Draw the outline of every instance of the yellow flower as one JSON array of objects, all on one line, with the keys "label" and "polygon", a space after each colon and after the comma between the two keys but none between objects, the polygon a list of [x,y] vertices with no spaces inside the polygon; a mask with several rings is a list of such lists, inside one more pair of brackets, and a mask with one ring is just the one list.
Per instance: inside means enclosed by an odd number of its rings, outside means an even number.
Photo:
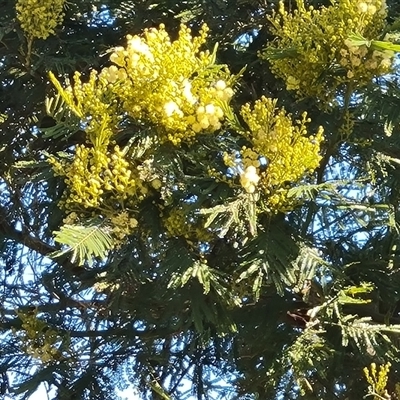
[{"label": "yellow flower", "polygon": [[16,6],[17,18],[19,20],[21,27],[26,33],[28,37],[34,38],[45,39],[50,35],[55,33],[55,28],[62,22],[64,15],[63,8],[66,0],[17,0]]},{"label": "yellow flower", "polygon": [[[272,30],[277,39],[268,45],[261,57],[269,59],[272,72],[278,77],[284,80],[288,90],[294,90],[299,97],[314,97],[318,99],[321,108],[329,108],[345,85],[351,81],[357,83],[357,87],[365,86],[375,77],[389,72],[393,61],[382,63],[368,63],[373,57],[367,46],[357,46],[348,38],[356,32],[370,40],[378,38],[384,30],[385,25],[386,11],[382,0],[367,0],[362,1],[348,0],[332,0],[330,5],[316,10],[310,6],[307,10],[303,0],[297,0],[297,10],[292,13],[285,11],[284,4],[280,2],[279,11],[268,18],[272,24]],[[339,65],[348,70],[343,73],[338,69],[332,74],[326,74]],[[277,53],[288,56],[273,57]]]},{"label": "yellow flower", "polygon": [[260,180],[260,177],[257,170],[254,166],[248,166],[245,171],[241,174],[240,178],[240,182],[244,189],[249,193],[254,193],[259,180]]},{"label": "yellow flower", "polygon": [[179,108],[177,104],[173,101],[168,101],[164,106],[164,110],[167,117],[171,117],[174,113],[178,114],[179,116],[183,116],[183,114],[181,110]]},{"label": "yellow flower", "polygon": [[299,80],[292,76],[289,76],[287,79],[286,86],[288,90],[295,90],[299,89],[300,80]]},{"label": "yellow flower", "polygon": [[[192,37],[191,30],[182,24],[177,41],[171,41],[162,24],[159,29],[145,30],[144,37],[134,36],[128,36],[128,43],[126,48],[117,46],[109,59],[126,72],[129,78],[119,82],[113,89],[115,94],[123,101],[125,111],[133,117],[150,122],[157,127],[161,141],[170,140],[177,146],[183,141],[191,141],[197,133],[204,132],[212,133],[219,129],[224,116],[218,110],[217,119],[199,117],[199,110],[205,109],[203,113],[212,116],[220,101],[228,103],[234,91],[225,83],[233,78],[226,68],[209,69],[213,56],[207,52],[200,52],[200,48],[205,41],[207,36],[208,28],[204,25],[198,37]],[[196,121],[192,119],[197,115]]]},{"label": "yellow flower", "polygon": [[358,11],[361,13],[366,13],[368,10],[368,4],[364,2],[360,2],[359,4],[358,2]]},{"label": "yellow flower", "polygon": [[[264,97],[256,101],[252,108],[249,103],[242,107],[241,114],[249,129],[245,136],[251,142],[252,148],[243,148],[241,152],[242,159],[246,169],[240,178],[240,182],[247,192],[254,193],[256,186],[269,195],[268,203],[276,210],[288,203],[285,197],[285,185],[296,182],[308,173],[312,172],[319,164],[321,157],[319,153],[321,143],[323,139],[322,128],[318,130],[315,136],[308,136],[306,126],[309,121],[305,112],[301,120],[293,123],[290,116],[286,114],[284,109],[276,109],[276,101]],[[260,172],[260,159],[265,159],[266,172]]]}]

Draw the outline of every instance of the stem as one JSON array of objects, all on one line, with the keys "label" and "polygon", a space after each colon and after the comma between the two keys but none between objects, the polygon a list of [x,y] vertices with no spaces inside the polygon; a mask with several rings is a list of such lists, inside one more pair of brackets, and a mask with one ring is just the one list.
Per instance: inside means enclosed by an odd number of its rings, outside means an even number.
[{"label": "stem", "polygon": [[376,393],[372,393],[368,394],[363,397],[364,399],[368,397],[373,396],[379,398],[381,400],[387,400],[387,399],[383,397]]},{"label": "stem", "polygon": [[33,36],[29,36],[27,39],[27,51],[25,61],[25,66],[28,71],[29,72],[30,72],[31,66],[31,61],[32,47],[34,39]]},{"label": "stem", "polygon": [[353,89],[353,87],[352,82],[349,82],[347,86],[346,92],[344,98],[344,114],[348,109],[350,104],[351,96]]}]

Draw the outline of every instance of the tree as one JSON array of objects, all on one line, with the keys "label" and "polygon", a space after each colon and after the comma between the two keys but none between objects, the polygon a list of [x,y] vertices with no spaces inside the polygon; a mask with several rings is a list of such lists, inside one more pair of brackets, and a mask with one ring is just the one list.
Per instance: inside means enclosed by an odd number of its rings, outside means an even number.
[{"label": "tree", "polygon": [[[0,394],[26,398],[43,382],[56,391],[56,399],[116,399],[115,387],[137,386],[143,399],[227,398],[250,399],[298,398],[319,399],[400,398],[398,385],[400,316],[398,176],[399,97],[398,76],[399,4],[380,0],[350,1],[218,1],[152,2],[19,0],[2,4],[0,55],[1,92],[0,101],[0,220],[2,283],[0,374]],[[186,381],[193,387],[186,393],[181,385]]]}]

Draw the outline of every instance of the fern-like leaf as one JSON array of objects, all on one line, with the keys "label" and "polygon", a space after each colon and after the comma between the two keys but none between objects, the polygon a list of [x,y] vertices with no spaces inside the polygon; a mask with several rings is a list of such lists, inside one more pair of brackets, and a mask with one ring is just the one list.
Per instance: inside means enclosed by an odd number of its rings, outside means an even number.
[{"label": "fern-like leaf", "polygon": [[209,215],[205,223],[205,229],[212,225],[216,220],[222,229],[220,230],[219,237],[224,237],[227,233],[233,224],[237,226],[243,227],[243,221],[247,222],[247,227],[251,235],[255,236],[257,232],[256,197],[253,195],[242,195],[237,200],[205,209],[200,210],[200,214],[205,215]]},{"label": "fern-like leaf", "polygon": [[88,226],[70,225],[64,225],[60,231],[54,232],[56,241],[67,247],[66,249],[53,253],[52,256],[55,257],[63,255],[69,252],[72,252],[71,262],[73,263],[77,262],[79,265],[83,265],[86,261],[90,265],[92,265],[94,256],[103,260],[110,249],[114,248],[114,241],[105,228],[100,225],[92,224]]},{"label": "fern-like leaf", "polygon": [[46,113],[56,121],[56,125],[46,128],[41,128],[41,130],[44,134],[44,137],[48,138],[51,137],[56,139],[60,137],[66,138],[73,135],[75,133],[80,130],[80,119],[76,115],[71,112],[66,103],[64,98],[58,93],[55,97],[51,97],[47,98],[45,102],[46,108]]},{"label": "fern-like leaf", "polygon": [[391,333],[400,334],[400,325],[393,325],[375,324],[370,317],[365,317],[359,318],[354,315],[349,315],[342,318],[340,325],[342,332],[342,342],[343,346],[347,346],[350,339],[354,342],[358,349],[362,352],[366,351],[371,354],[375,354],[375,349],[379,347],[379,342],[383,340],[389,344],[392,342],[386,334]]}]

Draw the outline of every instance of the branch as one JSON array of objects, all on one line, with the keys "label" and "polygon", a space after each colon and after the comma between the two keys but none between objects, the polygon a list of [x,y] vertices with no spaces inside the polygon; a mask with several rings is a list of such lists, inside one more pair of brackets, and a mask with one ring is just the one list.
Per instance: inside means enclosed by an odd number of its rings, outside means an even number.
[{"label": "branch", "polygon": [[[0,236],[2,235],[6,238],[8,238],[38,253],[44,257],[47,257],[54,252],[55,252],[61,249],[55,246],[50,245],[42,240],[32,236],[26,231],[19,231],[7,221],[6,217],[8,213],[5,207],[0,206]],[[66,258],[58,257],[57,262],[65,268],[78,275],[86,271],[84,268],[80,267],[76,264],[72,263]]]},{"label": "branch", "polygon": [[30,236],[30,235],[16,229],[5,219],[8,213],[6,209],[0,206],[0,234],[4,235],[7,238],[9,238],[37,252],[43,256],[47,256],[51,253],[57,250],[57,248],[46,243],[37,238]]}]

